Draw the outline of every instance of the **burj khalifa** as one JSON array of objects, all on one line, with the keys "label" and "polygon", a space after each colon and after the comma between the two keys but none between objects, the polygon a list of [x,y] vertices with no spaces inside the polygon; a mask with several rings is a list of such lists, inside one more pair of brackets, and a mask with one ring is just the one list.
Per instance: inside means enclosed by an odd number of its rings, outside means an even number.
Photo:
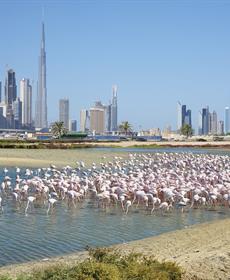
[{"label": "burj khalifa", "polygon": [[36,109],[35,124],[36,128],[46,128],[48,127],[47,116],[47,98],[46,77],[46,61],[45,40],[45,30],[44,23],[42,23],[42,30],[41,47],[39,59],[39,70],[38,83],[37,92]]}]

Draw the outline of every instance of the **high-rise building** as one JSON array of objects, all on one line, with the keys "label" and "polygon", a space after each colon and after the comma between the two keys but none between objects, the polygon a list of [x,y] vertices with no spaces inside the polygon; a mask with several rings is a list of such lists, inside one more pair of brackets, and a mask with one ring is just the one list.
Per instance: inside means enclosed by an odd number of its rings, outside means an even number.
[{"label": "high-rise building", "polygon": [[0,104],[2,100],[2,82],[0,80]]},{"label": "high-rise building", "polygon": [[13,102],[13,107],[14,123],[14,128],[19,129],[21,128],[22,120],[22,103],[19,98],[15,98],[17,99]]},{"label": "high-rise building", "polygon": [[90,109],[90,131],[96,134],[101,134],[105,132],[105,109],[106,107],[99,101],[100,102],[95,102],[95,106],[91,108]]},{"label": "high-rise building", "polygon": [[113,85],[112,90],[112,96],[111,113],[111,131],[117,131],[118,127],[117,122],[118,124],[117,111],[118,113],[117,102],[117,85]]},{"label": "high-rise building", "polygon": [[46,61],[45,40],[45,32],[44,23],[42,23],[42,30],[41,47],[39,59],[39,68],[38,87],[37,94],[36,107],[35,126],[38,128],[46,128],[48,127],[47,114],[47,98],[46,77]]},{"label": "high-rise building", "polygon": [[69,123],[69,131],[76,132],[77,130],[77,121],[75,120],[70,120]]},{"label": "high-rise building", "polygon": [[17,94],[17,88],[16,83],[15,72],[11,69],[7,71],[7,75],[5,83],[5,96],[6,112],[7,128],[13,128],[15,127],[14,122],[13,106],[13,102],[16,100]]},{"label": "high-rise building", "polygon": [[225,133],[229,133],[230,131],[230,112],[229,107],[225,107]]},{"label": "high-rise building", "polygon": [[191,110],[190,109],[186,111],[184,117],[184,123],[182,124],[187,124],[191,126],[192,126],[191,114]]},{"label": "high-rise building", "polygon": [[202,114],[199,110],[198,117],[198,135],[202,135]]},{"label": "high-rise building", "polygon": [[210,127],[210,131],[212,135],[218,134],[217,133],[218,127],[217,114],[214,110],[213,113],[210,113],[211,118],[210,119],[210,123],[211,123]]},{"label": "high-rise building", "polygon": [[206,108],[202,108],[202,135],[208,135],[209,131],[209,109],[207,106]]},{"label": "high-rise building", "polygon": [[179,132],[182,126],[182,106],[180,102],[178,100],[177,107],[177,129]]},{"label": "high-rise building", "polygon": [[179,132],[181,128],[186,124],[190,125],[191,127],[192,125],[191,115],[191,111],[189,108],[187,111],[186,106],[187,105],[181,105],[181,104],[179,101],[177,104],[177,129]]},{"label": "high-rise building", "polygon": [[80,112],[80,130],[81,132],[85,132],[89,130],[89,126],[90,118],[89,111],[85,109],[82,109]]},{"label": "high-rise building", "polygon": [[0,128],[5,128],[3,129],[7,128],[7,124],[6,117],[7,106],[6,106],[5,102],[1,102],[0,105]]},{"label": "high-rise building", "polygon": [[22,103],[22,126],[24,127],[31,128],[32,124],[32,87],[29,80],[24,78],[20,82],[20,99]]},{"label": "high-rise building", "polygon": [[218,120],[218,127],[217,134],[219,135],[223,135],[224,133],[224,121],[220,120],[219,122]]},{"label": "high-rise building", "polygon": [[107,132],[110,132],[111,130],[111,109],[112,105],[110,103],[107,107],[106,105],[105,112],[105,123],[106,121],[105,127]]},{"label": "high-rise building", "polygon": [[67,129],[69,129],[69,100],[67,99],[60,99],[59,102],[59,121],[63,122],[64,123],[64,127]]}]

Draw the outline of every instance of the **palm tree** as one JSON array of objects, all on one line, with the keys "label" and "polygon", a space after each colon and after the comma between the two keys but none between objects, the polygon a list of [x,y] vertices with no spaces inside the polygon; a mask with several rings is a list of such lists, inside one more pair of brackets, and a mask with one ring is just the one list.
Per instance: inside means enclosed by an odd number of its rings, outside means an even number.
[{"label": "palm tree", "polygon": [[126,136],[127,134],[129,134],[127,133],[132,131],[132,127],[130,123],[127,121],[123,121],[125,122],[122,122],[119,126],[120,131],[124,132]]},{"label": "palm tree", "polygon": [[188,124],[184,124],[181,128],[181,134],[186,136],[187,138],[191,136],[192,136],[193,132],[192,127]]},{"label": "palm tree", "polygon": [[61,138],[61,136],[65,134],[67,131],[67,130],[64,126],[64,122],[56,122],[52,125],[51,130],[51,131],[54,137]]}]

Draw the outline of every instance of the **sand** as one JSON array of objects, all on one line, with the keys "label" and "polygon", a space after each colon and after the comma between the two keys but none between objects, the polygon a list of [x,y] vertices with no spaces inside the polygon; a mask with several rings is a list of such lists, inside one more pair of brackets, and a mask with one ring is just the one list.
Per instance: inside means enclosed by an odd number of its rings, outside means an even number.
[{"label": "sand", "polygon": [[[176,262],[182,267],[185,272],[183,279],[218,280],[230,280],[230,218],[218,221],[192,226],[183,230],[166,233],[161,235],[127,243],[113,246],[114,247],[125,252],[134,251],[153,255],[160,260],[168,260]],[[0,268],[0,274],[5,274],[7,273],[13,276],[19,273],[29,273],[37,269],[43,269],[51,265],[63,264],[72,265],[88,257],[87,252],[81,252],[79,253],[73,254],[56,258],[16,265],[7,266]]]},{"label": "sand", "polygon": [[[125,152],[116,151],[116,149],[110,151],[106,151],[98,149],[69,149],[71,150],[52,149],[0,149],[0,166],[5,167],[5,166],[10,167],[18,166],[19,167],[47,167],[51,164],[55,164],[56,166],[61,167],[68,165],[75,167],[77,161],[84,161],[87,166],[91,166],[93,162],[97,163],[104,162],[112,160],[116,156],[120,156],[125,157],[129,154]],[[105,155],[106,159],[102,159]]]}]

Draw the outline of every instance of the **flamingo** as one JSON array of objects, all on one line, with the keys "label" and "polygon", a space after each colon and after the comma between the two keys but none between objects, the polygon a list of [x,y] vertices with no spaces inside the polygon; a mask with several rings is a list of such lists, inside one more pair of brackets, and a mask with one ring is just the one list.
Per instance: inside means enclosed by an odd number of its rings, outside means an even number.
[{"label": "flamingo", "polygon": [[53,211],[54,204],[58,201],[54,198],[51,198],[51,196],[48,200],[48,204],[47,215],[49,213],[50,209],[52,209],[51,212]]},{"label": "flamingo", "polygon": [[36,200],[36,197],[32,196],[29,196],[27,199],[27,204],[25,210],[25,214],[27,214],[27,212],[28,208],[32,206],[34,201]]},{"label": "flamingo", "polygon": [[3,213],[3,209],[4,211],[2,203],[2,198],[0,196],[0,208],[2,213]]}]

